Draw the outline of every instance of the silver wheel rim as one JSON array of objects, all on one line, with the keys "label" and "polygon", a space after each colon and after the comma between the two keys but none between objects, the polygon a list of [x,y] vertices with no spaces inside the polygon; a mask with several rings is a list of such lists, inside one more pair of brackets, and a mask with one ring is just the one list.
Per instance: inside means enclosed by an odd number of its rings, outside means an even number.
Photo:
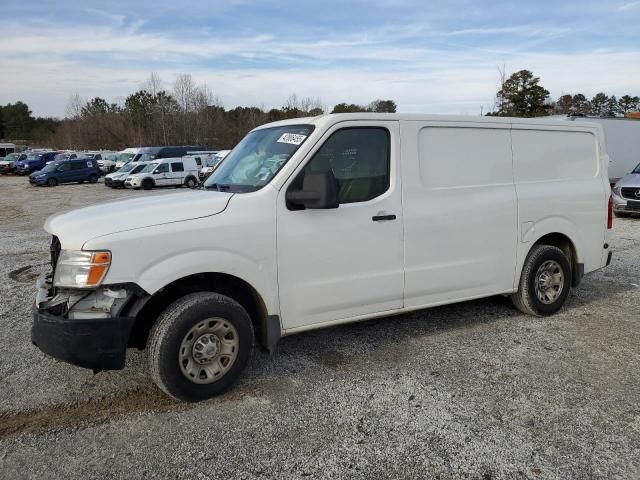
[{"label": "silver wheel rim", "polygon": [[210,384],[222,378],[234,364],[239,350],[239,339],[237,331],[231,323],[221,318],[210,318],[197,323],[185,336],[180,346],[178,354],[178,362],[183,375],[191,381],[198,384]]},{"label": "silver wheel rim", "polygon": [[564,272],[559,263],[553,260],[547,260],[538,268],[535,279],[535,292],[538,300],[547,305],[555,302],[560,296],[563,290],[565,281]]}]

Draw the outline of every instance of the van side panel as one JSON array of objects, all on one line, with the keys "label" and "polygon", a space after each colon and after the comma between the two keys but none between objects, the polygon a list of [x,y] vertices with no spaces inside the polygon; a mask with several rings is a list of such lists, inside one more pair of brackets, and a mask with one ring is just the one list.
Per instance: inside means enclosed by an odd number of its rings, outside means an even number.
[{"label": "van side panel", "polygon": [[595,131],[565,129],[561,127],[520,125],[513,124],[512,139],[514,162],[514,177],[518,199],[519,232],[518,261],[518,277],[531,246],[540,238],[549,233],[561,233],[570,238],[576,250],[578,263],[584,263],[585,273],[600,268],[606,227],[606,193],[604,189],[600,164],[598,139]]},{"label": "van side panel", "polygon": [[517,236],[516,197],[513,181],[509,123],[486,124],[467,122],[402,122],[403,156],[403,203],[405,219],[405,308],[412,308],[513,291]]}]

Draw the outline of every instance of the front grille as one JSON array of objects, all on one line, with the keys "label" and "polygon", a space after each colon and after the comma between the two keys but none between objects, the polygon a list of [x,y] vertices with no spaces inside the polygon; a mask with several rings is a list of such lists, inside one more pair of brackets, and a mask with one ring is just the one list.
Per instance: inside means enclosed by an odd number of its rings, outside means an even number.
[{"label": "front grille", "polygon": [[640,200],[640,188],[638,187],[624,187],[622,188],[621,189],[621,193],[624,198]]},{"label": "front grille", "polygon": [[61,249],[61,244],[57,236],[53,235],[50,248],[51,259],[51,263],[54,274],[58,259]]}]

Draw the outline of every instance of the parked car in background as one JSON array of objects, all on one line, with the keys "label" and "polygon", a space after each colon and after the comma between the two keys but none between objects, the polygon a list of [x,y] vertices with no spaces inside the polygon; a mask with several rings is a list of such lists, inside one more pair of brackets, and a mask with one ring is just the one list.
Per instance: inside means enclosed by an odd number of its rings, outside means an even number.
[{"label": "parked car in background", "polygon": [[640,214],[640,164],[638,164],[632,172],[626,175],[617,182],[613,188],[613,199],[615,215],[619,217],[628,217],[634,214]]},{"label": "parked car in background", "polygon": [[145,147],[138,149],[138,152],[131,161],[151,161],[157,159],[181,157],[190,153],[191,152],[206,150],[201,146],[165,146],[163,147]]},{"label": "parked car in background", "polygon": [[140,149],[141,148],[127,148],[117,153],[117,160],[115,166],[116,170],[120,168],[133,159]]},{"label": "parked car in background", "polygon": [[3,160],[0,160],[0,174],[5,174],[14,173],[15,163],[20,160],[24,160],[28,157],[26,153],[14,153],[16,152],[6,155]]},{"label": "parked car in background", "polygon": [[135,189],[140,189],[149,190],[156,187],[171,186],[179,187],[184,185],[192,189],[199,184],[197,178],[198,173],[197,164],[193,158],[185,157],[178,158],[171,158],[159,159],[148,163],[139,173],[127,176],[125,182],[125,186]]},{"label": "parked car in background", "polygon": [[3,160],[6,156],[15,152],[15,144],[11,143],[0,143],[0,160]]},{"label": "parked car in background", "polygon": [[116,165],[118,158],[118,153],[114,152],[106,151],[95,153],[94,159],[97,160],[98,165],[101,172],[106,174],[112,172],[116,170]]},{"label": "parked car in background", "polygon": [[210,159],[217,151],[197,151],[195,152],[190,152],[184,157],[189,157],[194,158],[197,164],[198,168],[198,177],[201,178],[201,170],[206,166],[206,161]]},{"label": "parked car in background", "polygon": [[75,159],[69,160],[54,161],[45,166],[42,170],[32,173],[29,178],[30,184],[37,185],[55,186],[59,184],[77,182],[82,183],[86,181],[90,183],[97,183],[100,174],[96,160],[88,159]]},{"label": "parked car in background", "polygon": [[205,165],[199,172],[199,177],[202,182],[212,174],[222,161],[232,150],[222,150],[214,153],[210,158],[206,160]]},{"label": "parked car in background", "polygon": [[15,169],[14,168],[15,173],[22,175],[27,175],[33,172],[40,170],[45,167],[46,164],[56,158],[57,152],[55,151],[37,151],[39,152],[30,152],[24,160],[19,160],[14,163]]},{"label": "parked car in background", "polygon": [[106,187],[117,188],[124,188],[124,183],[126,179],[129,175],[133,175],[142,171],[146,166],[149,162],[129,162],[121,168],[114,172],[106,175],[104,183]]}]

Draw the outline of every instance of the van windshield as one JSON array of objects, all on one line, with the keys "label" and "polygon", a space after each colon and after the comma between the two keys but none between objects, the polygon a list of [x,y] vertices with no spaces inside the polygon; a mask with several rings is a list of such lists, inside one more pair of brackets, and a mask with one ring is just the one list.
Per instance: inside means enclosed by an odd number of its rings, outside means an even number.
[{"label": "van windshield", "polygon": [[56,169],[63,163],[59,162],[51,162],[47,164],[46,164],[44,168],[39,171],[39,173],[47,173],[56,171]]},{"label": "van windshield", "polygon": [[150,163],[145,166],[140,172],[141,173],[149,173],[153,171],[158,165],[158,163],[157,163],[153,162],[155,163]]},{"label": "van windshield", "polygon": [[222,191],[245,192],[258,190],[271,181],[271,180],[305,141],[314,129],[313,125],[286,125],[288,126],[275,127],[262,129],[251,132],[234,148],[221,165],[209,178],[205,184],[205,189],[214,189]]},{"label": "van windshield", "polygon": [[635,174],[640,174],[640,164],[638,164],[635,168],[632,173]]},{"label": "van windshield", "polygon": [[155,159],[157,155],[158,154],[148,153],[141,153],[135,155],[132,160],[134,162],[147,162]]},{"label": "van windshield", "polygon": [[119,172],[128,172],[135,168],[137,165],[134,163],[127,163],[119,169]]}]

